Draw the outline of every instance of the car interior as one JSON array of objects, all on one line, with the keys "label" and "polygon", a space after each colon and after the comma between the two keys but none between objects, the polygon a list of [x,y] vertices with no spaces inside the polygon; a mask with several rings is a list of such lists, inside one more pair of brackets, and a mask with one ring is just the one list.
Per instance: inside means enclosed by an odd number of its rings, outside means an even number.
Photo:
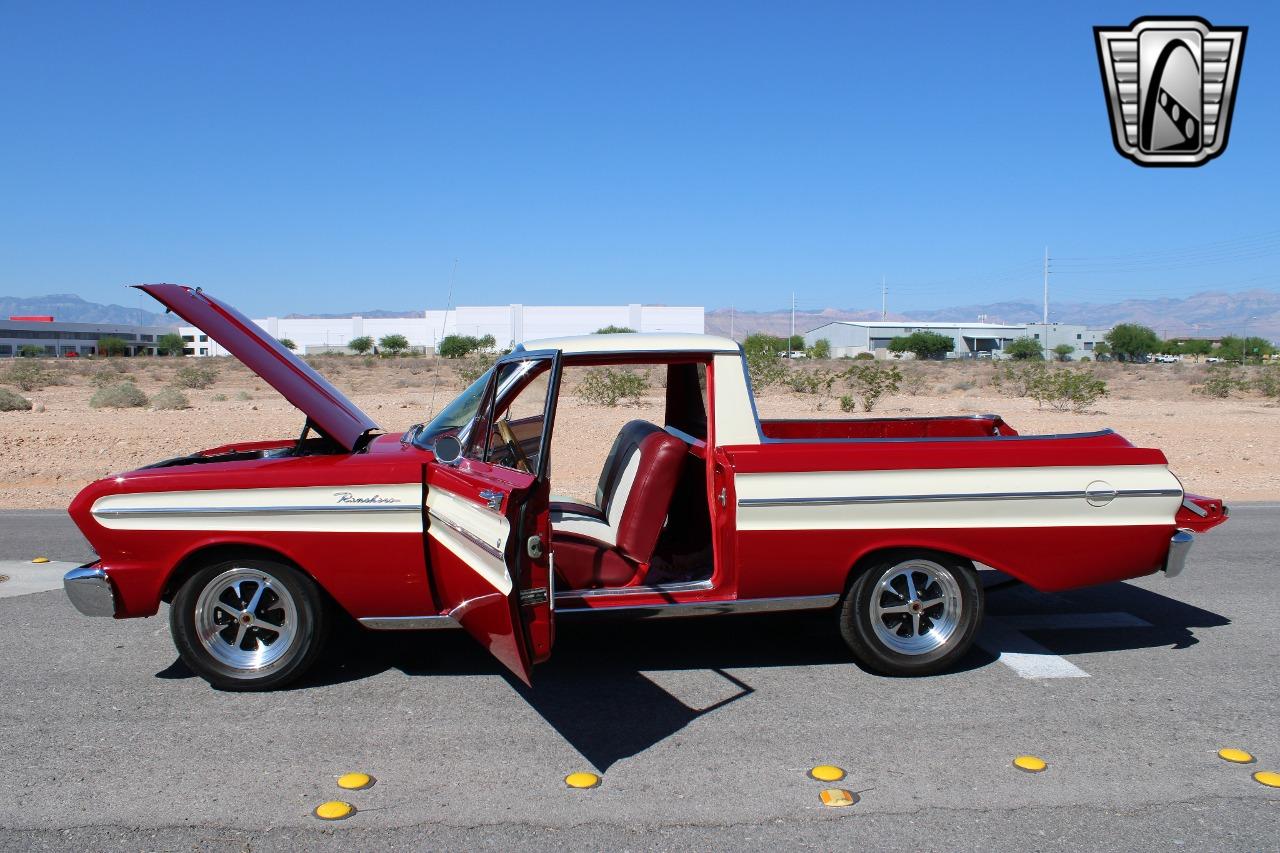
[{"label": "car interior", "polygon": [[[557,496],[555,470],[551,470],[551,520],[556,581],[562,590],[599,590],[655,586],[710,580],[713,566],[707,486],[706,364],[693,362],[656,365],[666,372],[663,425],[641,419],[630,420],[618,431],[597,478],[593,501]],[[517,389],[495,422],[484,452],[485,460],[526,471],[538,470],[547,375],[545,371]]]}]

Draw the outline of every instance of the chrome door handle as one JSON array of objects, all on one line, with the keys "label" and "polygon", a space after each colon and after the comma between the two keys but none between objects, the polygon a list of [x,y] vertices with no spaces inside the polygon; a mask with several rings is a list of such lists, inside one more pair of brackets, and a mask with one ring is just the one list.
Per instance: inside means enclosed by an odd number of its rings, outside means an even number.
[{"label": "chrome door handle", "polygon": [[488,489],[479,491],[479,496],[486,501],[488,508],[500,513],[503,500],[505,496],[503,492]]}]

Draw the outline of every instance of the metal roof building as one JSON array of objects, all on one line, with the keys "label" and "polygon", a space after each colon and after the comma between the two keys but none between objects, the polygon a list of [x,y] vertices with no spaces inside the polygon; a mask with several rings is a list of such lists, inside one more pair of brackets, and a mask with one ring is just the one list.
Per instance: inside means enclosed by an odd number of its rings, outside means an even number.
[{"label": "metal roof building", "polygon": [[805,346],[811,346],[818,340],[824,339],[830,342],[832,357],[854,356],[863,353],[870,353],[880,358],[889,358],[888,348],[893,338],[907,336],[917,331],[927,331],[953,338],[953,348],[947,358],[961,358],[984,356],[1001,357],[1007,345],[1018,338],[1030,337],[1041,342],[1047,353],[1060,344],[1067,344],[1074,349],[1066,358],[1074,360],[1090,356],[1096,343],[1102,340],[1108,330],[1090,328],[1082,325],[1029,323],[1019,324],[905,321],[837,321],[826,324],[804,334]]},{"label": "metal roof building", "polygon": [[156,355],[156,342],[160,336],[176,331],[177,326],[144,326],[125,324],[80,323],[24,319],[0,320],[0,357],[17,356],[23,348],[36,347],[43,356],[65,357],[71,354],[78,356],[97,355],[98,340],[105,338],[118,338],[124,341],[129,355]]}]

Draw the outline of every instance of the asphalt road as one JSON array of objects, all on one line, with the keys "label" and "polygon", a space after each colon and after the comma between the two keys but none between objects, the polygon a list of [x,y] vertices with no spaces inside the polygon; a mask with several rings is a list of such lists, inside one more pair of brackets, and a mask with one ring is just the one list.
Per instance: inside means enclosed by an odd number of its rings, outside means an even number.
[{"label": "asphalt road", "polygon": [[[1120,850],[1161,848],[1258,850],[1280,846],[1280,792],[1252,781],[1255,769],[1280,770],[1280,567],[1280,506],[1235,507],[1230,524],[1199,539],[1187,573],[1047,597],[1016,586],[988,596],[992,628],[958,671],[927,679],[895,680],[869,674],[850,662],[827,616],[741,617],[628,625],[563,625],[553,660],[538,670],[535,690],[517,687],[463,634],[342,635],[329,663],[296,690],[252,695],[217,693],[177,663],[164,617],[120,622],[80,617],[57,590],[0,598],[0,849],[190,850],[390,849],[456,847],[761,849],[765,848]],[[60,512],[0,515],[0,557],[84,559],[87,549]],[[860,801],[845,809],[825,809],[806,770],[819,762],[843,766]],[[319,803],[338,797],[353,802],[359,812],[342,823],[324,824],[308,814]],[[367,791],[343,793],[334,778],[350,769],[372,773],[378,782]],[[570,791],[561,779],[575,769],[602,773],[599,789]],[[1259,758],[1253,766],[1228,765],[1214,754],[1225,745],[1246,748]],[[1009,764],[1021,752],[1047,759],[1047,772],[1027,775]]]}]

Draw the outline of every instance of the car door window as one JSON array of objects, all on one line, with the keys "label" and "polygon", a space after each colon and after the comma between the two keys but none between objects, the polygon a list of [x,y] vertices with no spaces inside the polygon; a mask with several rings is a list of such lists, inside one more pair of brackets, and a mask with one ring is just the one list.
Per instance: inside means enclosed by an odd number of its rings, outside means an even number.
[{"label": "car door window", "polygon": [[474,459],[532,474],[538,473],[545,452],[544,443],[550,399],[550,372],[547,360],[515,360],[498,365],[493,385],[494,391],[488,402],[485,413],[474,433],[467,455]]}]

